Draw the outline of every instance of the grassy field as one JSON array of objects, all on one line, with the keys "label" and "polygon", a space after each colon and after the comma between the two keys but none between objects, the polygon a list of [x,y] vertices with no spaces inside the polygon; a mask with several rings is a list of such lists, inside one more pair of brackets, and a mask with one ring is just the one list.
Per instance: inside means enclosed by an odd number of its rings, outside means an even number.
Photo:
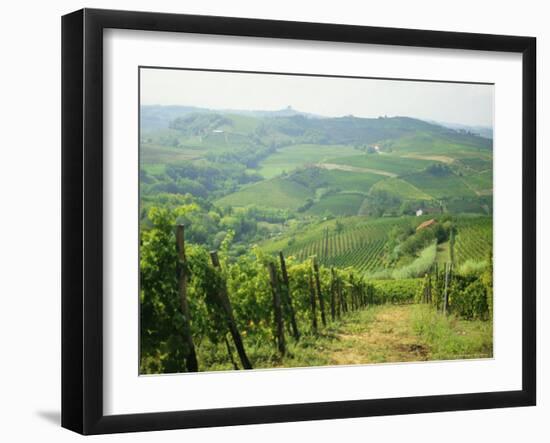
[{"label": "grassy field", "polygon": [[328,145],[302,144],[284,147],[261,162],[259,170],[260,174],[268,179],[277,176],[284,172],[290,172],[301,166],[308,164],[312,164],[330,160],[339,157],[352,155],[358,152],[356,149],[350,146],[340,145]]}]

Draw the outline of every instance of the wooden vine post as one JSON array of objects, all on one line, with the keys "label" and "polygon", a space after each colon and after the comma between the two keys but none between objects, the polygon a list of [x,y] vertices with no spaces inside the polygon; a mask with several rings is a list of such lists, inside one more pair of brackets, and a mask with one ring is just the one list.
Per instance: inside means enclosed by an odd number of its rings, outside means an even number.
[{"label": "wooden vine post", "polygon": [[357,309],[356,290],[353,274],[351,272],[350,274],[350,297],[351,309],[352,311]]},{"label": "wooden vine post", "polygon": [[341,283],[340,278],[337,274],[336,279],[336,298],[337,296],[336,305],[336,314],[338,318],[340,318],[342,313],[342,302]]},{"label": "wooden vine post", "polygon": [[347,293],[346,288],[344,288],[341,281],[340,280],[339,290],[340,296],[340,300],[342,311],[342,313],[347,313],[348,311],[348,307],[346,297],[347,299]]},{"label": "wooden vine post", "polygon": [[451,266],[454,262],[454,255],[455,237],[454,227],[451,227],[450,231],[449,248],[450,258]]},{"label": "wooden vine post", "polygon": [[444,287],[443,308],[443,313],[446,314],[448,309],[448,295],[449,297],[448,291],[449,281],[450,267],[451,266],[446,263],[445,264],[445,268]]},{"label": "wooden vine post", "polygon": [[320,282],[320,276],[319,267],[316,259],[314,257],[313,264],[314,274],[317,294],[321,313],[321,317],[323,325],[324,326],[326,326],[326,321],[324,305]]},{"label": "wooden vine post", "polygon": [[315,334],[318,330],[316,308],[315,291],[313,282],[313,278],[311,270],[311,268],[308,273],[309,281],[309,290],[311,310],[312,324],[312,328]]},{"label": "wooden vine post", "polygon": [[325,241],[324,258],[323,262],[325,265],[327,264],[328,256],[329,235],[329,233],[328,226],[327,228],[326,226],[325,233]]},{"label": "wooden vine post", "polygon": [[295,316],[290,289],[290,285],[289,280],[286,264],[283,252],[280,250],[279,255],[281,270],[282,277],[284,286],[284,292],[283,290],[285,304],[290,318],[292,333],[296,341],[298,341],[300,336]]},{"label": "wooden vine post", "polygon": [[178,290],[180,301],[180,306],[183,318],[183,336],[185,351],[185,361],[187,372],[198,372],[198,364],[195,347],[192,336],[190,321],[190,311],[187,296],[187,282],[188,278],[187,271],[187,262],[185,252],[184,229],[184,225],[178,225],[176,231],[176,242],[178,257],[177,269],[178,285]]},{"label": "wooden vine post", "polygon": [[334,267],[331,267],[331,283],[330,292],[331,296],[330,300],[331,306],[331,317],[332,321],[334,321],[336,317],[336,308],[335,304],[336,296],[336,284],[337,286],[336,280],[335,271]]},{"label": "wooden vine post", "polygon": [[226,334],[224,334],[224,340],[228,354],[230,358],[231,362],[233,366],[234,370],[239,370],[239,368],[233,356],[233,353]]},{"label": "wooden vine post", "polygon": [[427,298],[427,302],[431,304],[432,302],[432,280],[431,273],[429,273],[428,276],[428,283]]},{"label": "wooden vine post", "polygon": [[[216,293],[219,305],[221,306],[225,314],[225,317],[229,331],[232,337],[242,365],[244,369],[252,369],[252,366],[248,358],[243,344],[242,339],[237,327],[234,317],[230,301],[227,293],[227,289],[224,283],[218,292]],[[221,271],[221,267],[217,251],[212,251],[210,253],[212,264],[217,270]]]},{"label": "wooden vine post", "polygon": [[280,292],[280,287],[276,270],[275,264],[273,262],[268,263],[268,268],[272,291],[273,299],[274,316],[275,320],[277,341],[279,352],[283,357],[286,351],[284,333],[284,322],[282,312]]}]

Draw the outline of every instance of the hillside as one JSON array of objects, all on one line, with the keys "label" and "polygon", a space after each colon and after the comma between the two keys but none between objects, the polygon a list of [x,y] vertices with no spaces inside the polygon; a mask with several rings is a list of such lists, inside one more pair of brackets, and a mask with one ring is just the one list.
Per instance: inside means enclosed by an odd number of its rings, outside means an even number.
[{"label": "hillside", "polygon": [[[393,271],[407,269],[412,272],[422,261],[426,262],[417,275],[407,275],[407,277],[418,277],[436,261],[443,263],[451,260],[448,241],[444,240],[441,248],[435,249],[431,245],[419,250],[416,257],[391,263],[391,235],[398,228],[416,228],[421,222],[432,218],[426,216],[420,217],[408,217],[373,219],[369,220],[362,217],[348,217],[331,220],[289,231],[284,235],[260,243],[261,249],[267,253],[274,253],[280,250],[299,261],[303,261],[312,256],[316,256],[325,266],[352,267],[371,274],[389,268]],[[456,240],[454,246],[454,260],[457,267],[470,263],[478,263],[487,261],[492,245],[492,218],[485,216],[457,216],[452,219],[456,232]],[[443,223],[444,218],[438,218]]]},{"label": "hillside", "polygon": [[[419,208],[457,212],[488,214],[492,211],[492,141],[467,131],[453,129],[407,117],[358,118],[351,116],[332,118],[306,115],[292,109],[277,111],[215,111],[189,107],[142,107],[141,168],[148,177],[144,190],[153,189],[195,193],[198,188],[183,177],[175,178],[165,174],[167,166],[187,163],[211,165],[218,170],[236,169],[249,178],[221,182],[218,191],[210,193],[221,207],[246,207],[251,205],[287,209],[306,215],[390,215],[412,214]],[[207,175],[201,183],[203,187],[209,179]]]}]

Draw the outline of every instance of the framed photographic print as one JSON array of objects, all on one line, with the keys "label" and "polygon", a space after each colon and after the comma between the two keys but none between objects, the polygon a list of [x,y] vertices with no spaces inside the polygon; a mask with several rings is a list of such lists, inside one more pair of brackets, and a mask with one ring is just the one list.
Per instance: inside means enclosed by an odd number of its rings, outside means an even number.
[{"label": "framed photographic print", "polygon": [[62,426],[84,434],[92,434],[535,405],[536,395],[536,283],[535,76],[536,42],[534,38],[249,19],[84,9],[62,17],[63,294],[62,299]]}]

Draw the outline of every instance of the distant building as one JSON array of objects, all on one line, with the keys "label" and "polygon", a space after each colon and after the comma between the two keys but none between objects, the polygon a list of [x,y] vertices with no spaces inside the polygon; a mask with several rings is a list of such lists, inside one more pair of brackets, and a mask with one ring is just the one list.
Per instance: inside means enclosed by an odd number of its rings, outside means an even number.
[{"label": "distant building", "polygon": [[215,129],[211,132],[216,133],[223,133],[224,131],[220,129]]},{"label": "distant building", "polygon": [[436,224],[437,223],[435,219],[430,219],[420,224],[416,229],[416,231],[427,228]]},{"label": "distant building", "polygon": [[423,211],[422,209],[418,209],[417,211],[416,209],[416,214],[417,218],[418,216],[422,216],[423,215]]}]

